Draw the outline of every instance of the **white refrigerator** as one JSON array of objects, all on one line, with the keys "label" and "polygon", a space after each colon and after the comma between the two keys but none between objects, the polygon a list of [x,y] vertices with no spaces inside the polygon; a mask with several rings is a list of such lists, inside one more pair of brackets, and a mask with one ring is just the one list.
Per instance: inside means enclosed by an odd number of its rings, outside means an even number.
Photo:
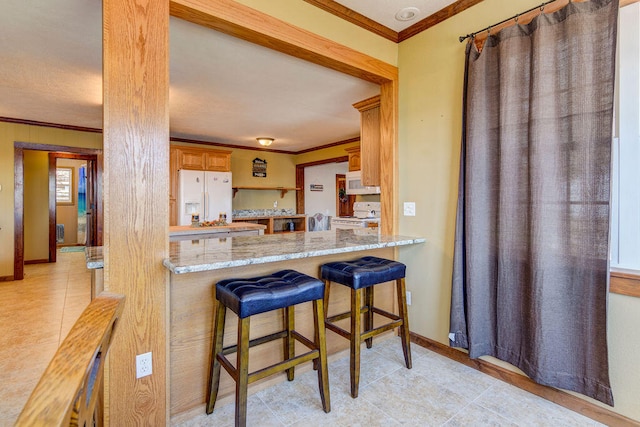
[{"label": "white refrigerator", "polygon": [[192,214],[199,214],[200,222],[218,220],[221,213],[226,214],[226,223],[232,223],[232,172],[220,172],[189,170],[178,170],[178,177],[179,184],[178,193],[178,225],[191,225]]}]

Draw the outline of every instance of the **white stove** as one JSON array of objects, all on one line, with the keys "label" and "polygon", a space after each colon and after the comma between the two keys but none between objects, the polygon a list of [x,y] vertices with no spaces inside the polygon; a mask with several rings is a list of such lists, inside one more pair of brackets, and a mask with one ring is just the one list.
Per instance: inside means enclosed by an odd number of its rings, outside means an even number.
[{"label": "white stove", "polygon": [[380,230],[379,224],[380,222],[380,202],[355,202],[353,208],[354,216],[348,217],[333,217],[331,220],[331,229],[352,229],[359,228],[376,227]]}]

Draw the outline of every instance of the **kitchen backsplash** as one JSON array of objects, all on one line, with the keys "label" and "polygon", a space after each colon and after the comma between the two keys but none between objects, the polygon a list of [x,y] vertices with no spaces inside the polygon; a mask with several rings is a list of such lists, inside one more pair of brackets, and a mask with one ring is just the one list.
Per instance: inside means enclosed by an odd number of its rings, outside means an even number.
[{"label": "kitchen backsplash", "polygon": [[272,216],[287,216],[296,214],[295,209],[291,208],[292,209],[254,209],[232,210],[232,218],[247,217]]}]

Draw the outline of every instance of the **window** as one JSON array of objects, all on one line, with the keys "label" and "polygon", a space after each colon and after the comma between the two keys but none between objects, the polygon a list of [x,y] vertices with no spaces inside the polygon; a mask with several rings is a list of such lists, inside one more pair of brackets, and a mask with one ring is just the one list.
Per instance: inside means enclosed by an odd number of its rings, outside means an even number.
[{"label": "window", "polygon": [[640,275],[640,3],[635,3],[620,9],[619,33],[618,44],[617,88],[613,154],[611,238],[611,270],[631,270]]},{"label": "window", "polygon": [[73,168],[69,167],[56,167],[56,204],[73,204]]}]

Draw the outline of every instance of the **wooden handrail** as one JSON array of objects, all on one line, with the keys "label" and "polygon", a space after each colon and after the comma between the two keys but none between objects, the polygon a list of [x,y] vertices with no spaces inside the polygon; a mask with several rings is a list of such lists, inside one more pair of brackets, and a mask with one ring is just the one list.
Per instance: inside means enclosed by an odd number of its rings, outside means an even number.
[{"label": "wooden handrail", "polygon": [[[113,338],[113,334],[124,307],[125,296],[103,292],[94,299],[83,312],[57,351],[28,400],[17,420],[15,426],[46,426],[93,425],[93,418],[102,385],[105,358]],[[101,420],[96,420],[97,424],[101,425]]]}]

